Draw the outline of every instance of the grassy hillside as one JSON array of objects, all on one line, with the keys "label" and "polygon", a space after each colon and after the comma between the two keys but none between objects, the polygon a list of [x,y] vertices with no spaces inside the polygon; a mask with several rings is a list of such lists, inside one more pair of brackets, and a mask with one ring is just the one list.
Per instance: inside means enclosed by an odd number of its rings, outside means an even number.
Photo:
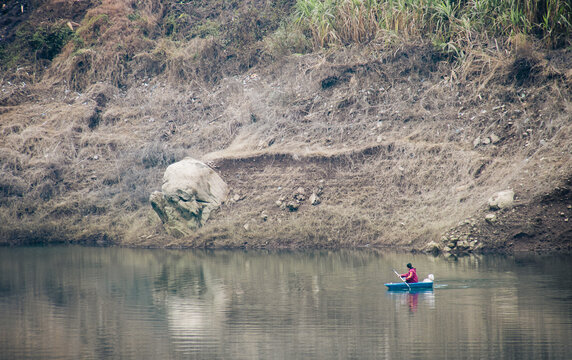
[{"label": "grassy hillside", "polygon": [[[1,243],[74,242],[131,246],[300,247],[396,246],[422,250],[429,241],[448,243],[452,237],[478,241],[481,250],[512,250],[529,249],[569,251],[572,234],[572,140],[572,14],[569,2],[509,0],[455,1],[418,0],[372,1],[217,0],[193,1],[30,0],[2,2],[0,29],[0,239]],[[166,235],[148,202],[149,193],[160,188],[164,168],[187,155],[203,160],[218,171],[231,188],[230,200],[193,238],[173,239]],[[517,194],[514,208],[495,212],[495,223],[485,221],[488,197],[509,187]],[[297,211],[285,205],[298,198]],[[320,203],[310,204],[309,195],[316,194]]]}]

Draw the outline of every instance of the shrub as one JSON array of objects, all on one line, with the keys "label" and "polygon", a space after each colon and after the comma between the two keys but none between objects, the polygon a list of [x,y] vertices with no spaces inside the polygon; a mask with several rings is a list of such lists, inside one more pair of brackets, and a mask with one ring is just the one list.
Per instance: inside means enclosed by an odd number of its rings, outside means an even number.
[{"label": "shrub", "polygon": [[31,48],[35,53],[37,59],[43,59],[52,60],[55,56],[59,54],[62,49],[72,37],[73,32],[67,25],[63,23],[55,24],[42,25],[38,27],[29,40],[29,44]]},{"label": "shrub", "polygon": [[15,33],[14,40],[8,43],[3,42],[0,46],[0,67],[5,69],[30,63],[40,60],[46,60],[50,61],[56,57],[70,40],[74,38],[74,34],[64,21],[55,23],[43,23],[36,27],[33,27],[29,24],[24,24],[19,27]]}]

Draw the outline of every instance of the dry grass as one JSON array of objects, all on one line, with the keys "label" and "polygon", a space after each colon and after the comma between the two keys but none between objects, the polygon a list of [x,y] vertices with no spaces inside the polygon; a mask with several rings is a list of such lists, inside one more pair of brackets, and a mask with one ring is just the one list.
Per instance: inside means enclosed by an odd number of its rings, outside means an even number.
[{"label": "dry grass", "polygon": [[131,82],[129,78],[129,61],[138,53],[153,46],[154,42],[150,38],[158,25],[159,17],[162,13],[162,3],[155,0],[140,1],[133,5],[131,1],[113,1],[106,0],[88,10],[81,24],[75,31],[75,40],[68,43],[49,71],[48,76],[52,83],[59,84],[63,81],[71,90],[82,91],[95,82],[102,81],[108,82],[115,86],[122,87]]}]

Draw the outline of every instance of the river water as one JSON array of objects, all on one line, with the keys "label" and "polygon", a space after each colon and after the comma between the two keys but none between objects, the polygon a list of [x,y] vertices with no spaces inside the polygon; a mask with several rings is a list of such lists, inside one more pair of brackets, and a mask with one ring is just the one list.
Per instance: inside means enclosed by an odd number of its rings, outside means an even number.
[{"label": "river water", "polygon": [[[0,248],[0,359],[344,359],[569,359],[572,346],[572,258],[568,256],[473,256],[456,259],[369,250],[357,251],[313,251],[301,252],[154,250],[114,248],[69,247]],[[387,292],[384,282],[399,281],[392,268],[405,272],[408,261],[416,267],[421,279],[432,272],[436,281],[433,292]]]}]

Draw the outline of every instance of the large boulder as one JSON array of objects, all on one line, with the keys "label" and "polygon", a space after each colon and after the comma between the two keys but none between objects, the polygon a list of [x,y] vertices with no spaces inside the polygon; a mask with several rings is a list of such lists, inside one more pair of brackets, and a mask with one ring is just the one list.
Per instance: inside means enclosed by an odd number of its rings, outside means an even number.
[{"label": "large boulder", "polygon": [[213,211],[217,209],[226,199],[229,191],[227,185],[217,173],[205,164],[197,160],[188,157],[167,167],[163,177],[162,192],[156,191],[151,194],[150,201],[153,208],[160,218],[167,232],[176,237],[183,237],[191,234],[205,223]]}]

